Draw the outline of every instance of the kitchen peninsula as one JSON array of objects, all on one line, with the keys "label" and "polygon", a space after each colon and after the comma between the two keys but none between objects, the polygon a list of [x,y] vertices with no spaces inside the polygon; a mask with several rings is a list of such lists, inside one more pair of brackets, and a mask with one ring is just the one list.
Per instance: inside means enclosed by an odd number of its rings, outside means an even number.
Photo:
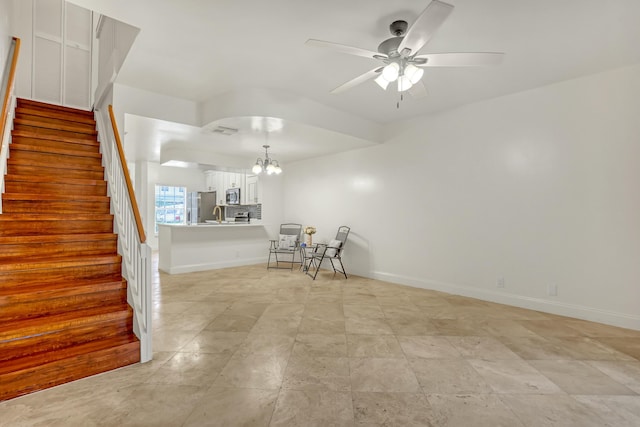
[{"label": "kitchen peninsula", "polygon": [[260,220],[247,223],[236,223],[230,222],[187,225],[177,224],[159,224],[159,270],[171,274],[185,273],[260,263],[267,261],[269,242],[270,238],[265,225]]}]

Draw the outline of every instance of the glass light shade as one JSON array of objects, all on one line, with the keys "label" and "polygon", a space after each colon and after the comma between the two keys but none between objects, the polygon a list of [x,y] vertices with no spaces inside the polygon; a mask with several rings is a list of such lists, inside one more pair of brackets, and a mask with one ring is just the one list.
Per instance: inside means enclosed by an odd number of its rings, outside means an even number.
[{"label": "glass light shade", "polygon": [[384,90],[386,90],[390,82],[389,81],[385,79],[385,78],[381,73],[381,75],[377,77],[374,81]]},{"label": "glass light shade", "polygon": [[409,89],[414,85],[406,75],[403,75],[399,77],[398,82],[398,90],[399,92],[403,92]]},{"label": "glass light shade", "polygon": [[404,74],[407,78],[408,76],[409,81],[413,84],[417,83],[422,77],[424,73],[424,70],[419,68],[412,64],[409,64],[405,67]]},{"label": "glass light shade", "polygon": [[281,166],[277,165],[275,167],[274,173],[277,175],[281,174],[282,172]]},{"label": "glass light shade", "polygon": [[398,79],[400,68],[399,64],[395,62],[392,62],[384,67],[382,71],[382,75],[388,82],[392,82]]},{"label": "glass light shade", "polygon": [[274,173],[276,168],[275,167],[272,163],[269,163],[266,167],[266,173],[270,175]]},{"label": "glass light shade", "polygon": [[252,171],[255,174],[260,174],[262,171],[262,166],[258,163],[257,163],[253,166]]}]

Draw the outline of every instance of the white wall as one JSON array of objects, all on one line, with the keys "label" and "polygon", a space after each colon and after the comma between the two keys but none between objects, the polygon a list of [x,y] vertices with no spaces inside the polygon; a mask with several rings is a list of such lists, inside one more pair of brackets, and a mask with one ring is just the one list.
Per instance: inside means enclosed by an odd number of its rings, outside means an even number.
[{"label": "white wall", "polygon": [[12,0],[0,0],[0,83],[4,76],[5,67],[7,60],[12,37],[13,36],[12,32],[10,19],[12,16]]},{"label": "white wall", "polygon": [[[637,160],[640,156],[640,65],[568,81],[467,106],[423,119],[403,134],[379,146],[288,165],[285,181],[285,210],[289,218],[318,227],[317,239],[330,239],[341,223],[353,227],[346,251],[348,271],[378,278],[640,329],[640,192],[636,191],[640,176]],[[558,285],[558,296],[547,296],[547,285]],[[497,279],[505,278],[506,288],[497,289]]]}]

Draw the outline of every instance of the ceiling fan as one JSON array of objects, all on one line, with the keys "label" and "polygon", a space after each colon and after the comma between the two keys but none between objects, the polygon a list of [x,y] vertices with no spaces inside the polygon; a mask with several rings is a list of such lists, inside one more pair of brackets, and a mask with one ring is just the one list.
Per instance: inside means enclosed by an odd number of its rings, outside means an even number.
[{"label": "ceiling fan", "polygon": [[407,90],[414,97],[419,98],[426,95],[426,88],[421,80],[424,73],[423,67],[487,66],[499,64],[502,60],[504,53],[438,53],[417,55],[431,38],[453,10],[454,6],[437,0],[432,0],[425,9],[418,17],[409,29],[407,21],[402,20],[394,21],[390,26],[392,37],[382,42],[376,52],[350,46],[314,39],[307,40],[306,44],[310,46],[329,48],[338,52],[375,59],[383,64],[345,83],[330,92],[334,94],[340,93],[371,79],[375,79],[376,83],[385,91],[391,82],[397,82],[397,89],[401,94]]}]

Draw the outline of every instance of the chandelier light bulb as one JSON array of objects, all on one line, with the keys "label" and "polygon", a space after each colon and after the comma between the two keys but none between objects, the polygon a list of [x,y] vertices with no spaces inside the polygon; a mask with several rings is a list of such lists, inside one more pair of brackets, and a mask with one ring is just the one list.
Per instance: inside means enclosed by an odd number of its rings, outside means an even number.
[{"label": "chandelier light bulb", "polygon": [[412,64],[408,64],[405,68],[404,72],[404,76],[408,78],[412,85],[417,83],[422,77],[424,73],[424,70],[419,68]]},{"label": "chandelier light bulb", "polygon": [[259,162],[255,162],[257,163],[253,166],[252,171],[255,174],[259,174],[261,173],[263,168],[262,167]]},{"label": "chandelier light bulb", "polygon": [[395,62],[392,62],[384,67],[382,71],[382,75],[387,82],[392,82],[398,79],[400,68],[399,64]]}]

